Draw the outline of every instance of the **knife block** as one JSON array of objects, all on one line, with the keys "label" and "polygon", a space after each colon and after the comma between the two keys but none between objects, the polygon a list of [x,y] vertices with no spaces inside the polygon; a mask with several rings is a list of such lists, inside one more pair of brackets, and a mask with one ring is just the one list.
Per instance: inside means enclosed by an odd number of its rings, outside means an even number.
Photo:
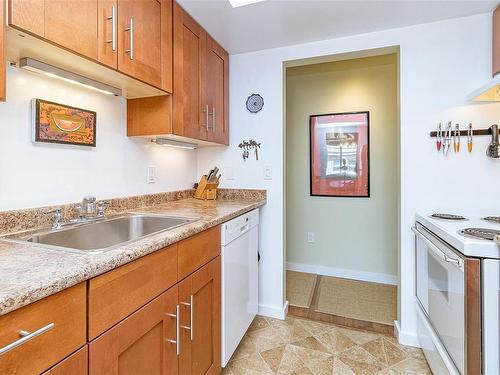
[{"label": "knife block", "polygon": [[214,183],[209,183],[206,175],[203,175],[200,180],[198,184],[198,186],[194,194],[194,198],[202,200],[216,200],[217,196],[217,189],[219,184],[218,182]]}]

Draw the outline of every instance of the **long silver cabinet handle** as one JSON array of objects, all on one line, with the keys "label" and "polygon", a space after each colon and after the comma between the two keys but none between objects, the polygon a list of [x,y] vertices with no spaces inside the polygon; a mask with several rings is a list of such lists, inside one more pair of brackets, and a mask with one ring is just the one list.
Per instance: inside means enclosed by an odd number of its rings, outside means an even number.
[{"label": "long silver cabinet handle", "polygon": [[189,303],[185,302],[181,302],[182,305],[191,307],[190,308],[190,326],[182,326],[180,327],[190,331],[190,340],[193,341],[194,337],[194,318],[193,320],[194,314],[194,299],[192,294],[190,297],[190,301]]},{"label": "long silver cabinet handle", "polygon": [[202,112],[204,112],[205,116],[205,122],[204,126],[202,123],[202,127],[205,127],[208,133],[209,125],[209,117],[210,113],[209,112],[209,108],[208,103],[203,109],[202,107]]},{"label": "long silver cabinet handle", "polygon": [[166,316],[175,317],[176,319],[176,338],[175,340],[169,339],[165,340],[168,342],[176,345],[176,355],[179,356],[180,354],[180,321],[179,316],[180,318],[179,312],[180,308],[178,304],[176,307],[176,313],[174,314],[167,313],[165,314]]},{"label": "long silver cabinet handle", "polygon": [[128,53],[131,60],[135,59],[134,58],[134,45],[133,40],[134,28],[134,24],[132,16],[130,19],[129,27],[124,29],[126,30],[124,31],[129,31],[130,33],[129,37],[130,35],[129,49],[124,51],[126,52],[124,53]]},{"label": "long silver cabinet handle", "polygon": [[214,134],[216,131],[216,116],[215,107],[213,107],[212,116],[213,121],[213,125],[212,128]]},{"label": "long silver cabinet handle", "polygon": [[116,7],[114,4],[112,7],[112,15],[108,17],[107,16],[107,20],[110,20],[112,25],[112,36],[111,40],[108,40],[107,43],[111,43],[113,52],[114,51],[116,51]]},{"label": "long silver cabinet handle", "polygon": [[0,349],[0,356],[29,341],[38,336],[39,336],[55,327],[55,323],[51,323],[33,332],[30,332],[22,330],[18,331],[21,338],[1,348]]}]

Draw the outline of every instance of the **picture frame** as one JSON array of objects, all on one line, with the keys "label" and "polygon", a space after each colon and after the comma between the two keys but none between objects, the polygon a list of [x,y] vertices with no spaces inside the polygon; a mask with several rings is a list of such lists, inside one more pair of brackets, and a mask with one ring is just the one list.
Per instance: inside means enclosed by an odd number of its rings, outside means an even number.
[{"label": "picture frame", "polygon": [[310,115],[309,119],[310,139],[310,196],[335,197],[370,198],[370,157],[369,132],[370,115],[368,110],[359,112],[350,112]]},{"label": "picture frame", "polygon": [[88,110],[40,99],[32,99],[32,130],[33,142],[38,143],[53,143],[93,147],[96,147],[96,112]]}]

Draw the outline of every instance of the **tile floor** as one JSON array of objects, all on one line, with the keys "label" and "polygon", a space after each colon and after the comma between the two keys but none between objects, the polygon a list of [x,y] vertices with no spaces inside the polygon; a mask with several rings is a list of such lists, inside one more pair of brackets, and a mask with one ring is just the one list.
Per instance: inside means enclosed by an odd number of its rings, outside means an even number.
[{"label": "tile floor", "polygon": [[284,321],[257,316],[222,374],[227,375],[280,374],[313,375],[359,375],[398,375],[402,374],[411,375],[432,374],[420,349],[399,345],[394,338],[380,334],[350,329],[331,324],[289,317]]}]

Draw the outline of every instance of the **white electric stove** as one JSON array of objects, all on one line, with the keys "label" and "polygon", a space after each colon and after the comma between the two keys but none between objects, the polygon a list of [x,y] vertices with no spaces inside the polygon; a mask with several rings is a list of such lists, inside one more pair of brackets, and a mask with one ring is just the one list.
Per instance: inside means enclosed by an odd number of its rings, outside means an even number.
[{"label": "white electric stove", "polygon": [[499,274],[500,269],[499,260],[500,249],[493,238],[500,233],[500,218],[487,213],[482,214],[442,213],[423,213],[416,215],[416,224],[412,229],[415,235],[416,277],[416,302],[419,321],[418,332],[419,340],[434,374],[487,375],[496,375],[500,374],[499,361],[499,295],[500,287]]}]

